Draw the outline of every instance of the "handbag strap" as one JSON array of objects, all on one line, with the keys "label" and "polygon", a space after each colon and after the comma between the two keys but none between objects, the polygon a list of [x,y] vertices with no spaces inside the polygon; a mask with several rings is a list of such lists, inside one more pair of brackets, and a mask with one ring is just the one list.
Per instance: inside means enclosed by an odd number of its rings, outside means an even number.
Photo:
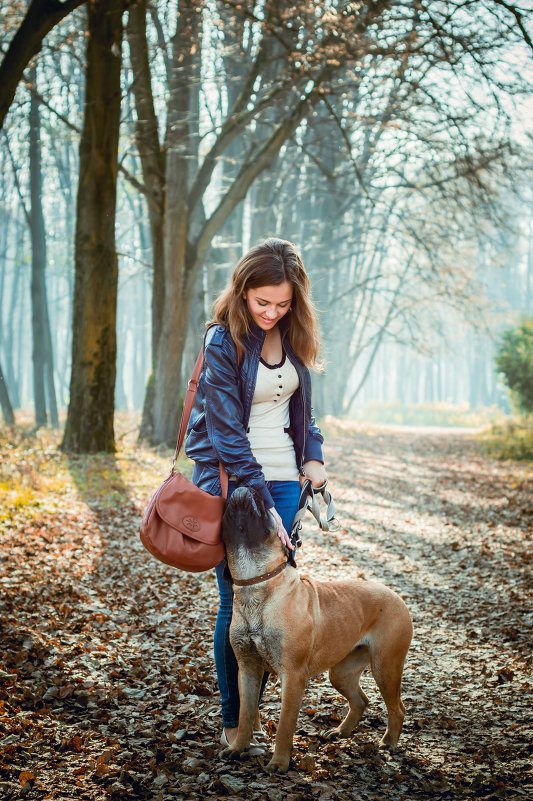
[{"label": "handbag strap", "polygon": [[[177,443],[172,463],[172,470],[173,470],[183,443],[196,395],[199,379],[202,371],[204,359],[204,350],[202,346],[194,367],[191,377],[188,383],[180,424]],[[226,499],[228,491],[228,474],[219,460],[219,470],[222,494],[222,498]]]}]

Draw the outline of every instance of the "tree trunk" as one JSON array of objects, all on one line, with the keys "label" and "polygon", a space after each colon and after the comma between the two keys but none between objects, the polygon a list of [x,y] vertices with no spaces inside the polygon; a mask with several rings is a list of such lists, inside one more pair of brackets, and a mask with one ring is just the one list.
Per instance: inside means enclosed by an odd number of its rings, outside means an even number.
[{"label": "tree trunk", "polygon": [[[54,368],[60,401],[61,405],[68,405],[68,398],[70,374],[70,360],[67,355],[71,352],[73,295],[74,287],[74,259],[75,217],[72,211],[75,203],[74,188],[71,179],[72,172],[76,169],[77,159],[77,154],[74,149],[74,144],[69,140],[57,143],[52,137],[50,144],[63,197],[63,204],[66,211],[63,222],[67,269],[64,277],[67,285],[67,298],[68,318],[66,322],[67,336],[56,327],[52,327],[55,337],[53,351],[55,358]],[[71,77],[72,85],[80,92],[77,77]],[[67,103],[67,114],[70,109],[70,103]],[[81,107],[82,101],[79,106],[74,105],[75,109]]]},{"label": "tree trunk", "polygon": [[[150,297],[151,277],[147,272],[143,272],[136,284],[135,295],[135,317],[136,323],[134,331],[134,351],[135,355],[133,379],[133,408],[137,410],[143,408],[147,370],[150,364],[149,350],[150,340],[146,333],[149,326],[148,310],[145,299]],[[148,254],[150,249],[148,232],[144,220],[140,214],[138,225],[139,238],[142,254]],[[138,204],[142,202],[139,195]]]},{"label": "tree trunk", "polygon": [[166,143],[166,209],[164,243],[164,273],[165,291],[160,335],[158,340],[153,381],[153,441],[171,444],[176,441],[179,418],[179,393],[181,382],[181,362],[186,336],[194,283],[191,265],[190,222],[187,198],[197,156],[198,136],[198,119],[192,117],[195,106],[193,95],[200,87],[202,6],[193,0],[182,0],[178,8],[177,28],[173,44],[173,70],[170,84]]},{"label": "tree trunk", "polygon": [[15,408],[19,408],[23,405],[24,391],[24,371],[28,361],[24,349],[26,338],[27,322],[30,310],[26,308],[26,275],[25,240],[28,229],[27,225],[20,222],[16,241],[15,262],[15,275],[12,288],[8,322],[8,331],[10,332],[11,344],[9,351],[6,350],[6,376],[8,385]]},{"label": "tree trunk", "polygon": [[[31,290],[33,349],[33,368],[35,419],[36,428],[47,424],[47,408],[49,411],[52,425],[58,426],[58,417],[53,370],[53,358],[45,273],[47,257],[44,218],[42,204],[42,183],[39,104],[36,98],[36,92],[31,92],[30,103],[29,159],[31,205],[30,210],[30,226],[32,250],[32,267]],[[34,64],[29,73],[31,83],[37,90],[37,70]]]},{"label": "tree trunk", "polygon": [[0,405],[2,409],[4,420],[7,425],[14,425],[15,419],[13,409],[11,404],[7,387],[4,380],[4,376],[0,364]]},{"label": "tree trunk", "polygon": [[123,0],[93,0],[88,6],[88,34],[84,122],[80,145],[80,157],[75,244],[75,274],[71,381],[69,406],[62,450],[73,452],[115,451],[113,422],[116,367],[116,319],[118,268],[115,240],[115,221],[117,168],[121,91],[120,85]]},{"label": "tree trunk", "polygon": [[[33,350],[32,357],[35,422],[36,428],[47,424],[44,367],[44,337],[42,309],[46,255],[46,246],[41,198],[42,184],[40,165],[40,122],[38,104],[32,92],[30,103],[30,132],[29,136],[30,190],[31,199],[30,226],[32,249],[31,295]],[[35,83],[36,71],[35,65],[30,72],[31,80]]]},{"label": "tree trunk", "polygon": [[[127,35],[134,78],[132,89],[134,94],[137,117],[136,130],[136,141],[141,162],[144,182],[146,188],[152,247],[153,278],[152,285],[152,365],[155,364],[158,345],[161,332],[164,298],[164,233],[165,211],[165,154],[161,147],[152,93],[146,25],[147,0],[141,0],[128,13]],[[150,376],[144,402],[139,438],[151,440],[153,429],[153,376]]]},{"label": "tree trunk", "polygon": [[476,409],[489,403],[490,396],[488,387],[487,376],[486,353],[484,345],[478,334],[475,331],[471,341],[471,347],[468,356],[469,386],[469,400],[471,409]]},{"label": "tree trunk", "polygon": [[[217,6],[224,32],[224,48],[222,52],[223,71],[228,108],[233,108],[244,85],[252,64],[250,53],[251,41],[244,45],[246,24],[244,17],[235,13],[234,9],[223,2],[218,2]],[[243,220],[244,204],[240,204],[232,213],[221,228],[217,238],[217,245],[211,246],[209,262],[210,267],[204,266],[204,270],[210,269],[207,284],[208,293],[207,307],[224,287],[228,275],[243,253]],[[229,145],[220,166],[221,172],[221,184],[228,185],[234,180],[238,172],[241,156],[249,147],[249,134],[244,130]],[[194,331],[201,330],[194,326]]]},{"label": "tree trunk", "polygon": [[526,314],[530,314],[533,309],[533,221],[530,217],[529,225],[528,240],[528,250],[526,272],[526,276],[525,301],[524,305]]},{"label": "tree trunk", "polygon": [[435,400],[434,373],[434,366],[432,361],[426,359],[424,367],[424,387],[423,402],[428,403],[433,403]]}]

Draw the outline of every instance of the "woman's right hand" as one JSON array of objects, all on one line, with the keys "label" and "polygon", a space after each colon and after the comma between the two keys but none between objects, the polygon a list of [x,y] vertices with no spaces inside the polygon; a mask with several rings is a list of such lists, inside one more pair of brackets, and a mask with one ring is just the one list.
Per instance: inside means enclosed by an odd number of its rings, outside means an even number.
[{"label": "woman's right hand", "polygon": [[278,526],[278,530],[277,533],[280,539],[285,546],[294,551],[294,545],[291,543],[290,538],[285,529],[281,517],[273,506],[269,511],[271,512]]}]

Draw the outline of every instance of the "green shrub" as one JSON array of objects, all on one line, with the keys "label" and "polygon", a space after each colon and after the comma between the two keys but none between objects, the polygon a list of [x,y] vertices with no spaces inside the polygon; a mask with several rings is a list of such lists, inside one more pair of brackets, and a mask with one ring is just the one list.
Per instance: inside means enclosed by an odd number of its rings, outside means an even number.
[{"label": "green shrub", "polygon": [[495,359],[497,368],[503,375],[505,381],[519,410],[526,415],[533,413],[533,317],[523,318],[517,327],[507,329],[503,334]]},{"label": "green shrub", "polygon": [[504,460],[533,460],[533,421],[529,420],[508,418],[505,422],[492,425],[490,429],[484,431],[479,437],[487,454],[495,459]]}]

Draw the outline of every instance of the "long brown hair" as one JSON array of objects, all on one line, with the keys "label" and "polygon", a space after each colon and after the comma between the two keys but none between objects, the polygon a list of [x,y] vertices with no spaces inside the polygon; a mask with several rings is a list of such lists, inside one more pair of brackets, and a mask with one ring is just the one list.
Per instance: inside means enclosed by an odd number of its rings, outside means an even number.
[{"label": "long brown hair", "polygon": [[254,289],[265,286],[278,286],[287,280],[291,283],[293,290],[291,310],[287,312],[289,341],[295,353],[304,365],[320,370],[322,365],[317,361],[320,344],[317,316],[310,295],[310,284],[302,259],[295,246],[291,242],[274,237],[270,237],[252,248],[241,258],[234,269],[230,283],[214,302],[212,324],[221,324],[227,326],[240,354],[245,350],[243,339],[250,330],[252,319],[243,296],[247,289]]}]

